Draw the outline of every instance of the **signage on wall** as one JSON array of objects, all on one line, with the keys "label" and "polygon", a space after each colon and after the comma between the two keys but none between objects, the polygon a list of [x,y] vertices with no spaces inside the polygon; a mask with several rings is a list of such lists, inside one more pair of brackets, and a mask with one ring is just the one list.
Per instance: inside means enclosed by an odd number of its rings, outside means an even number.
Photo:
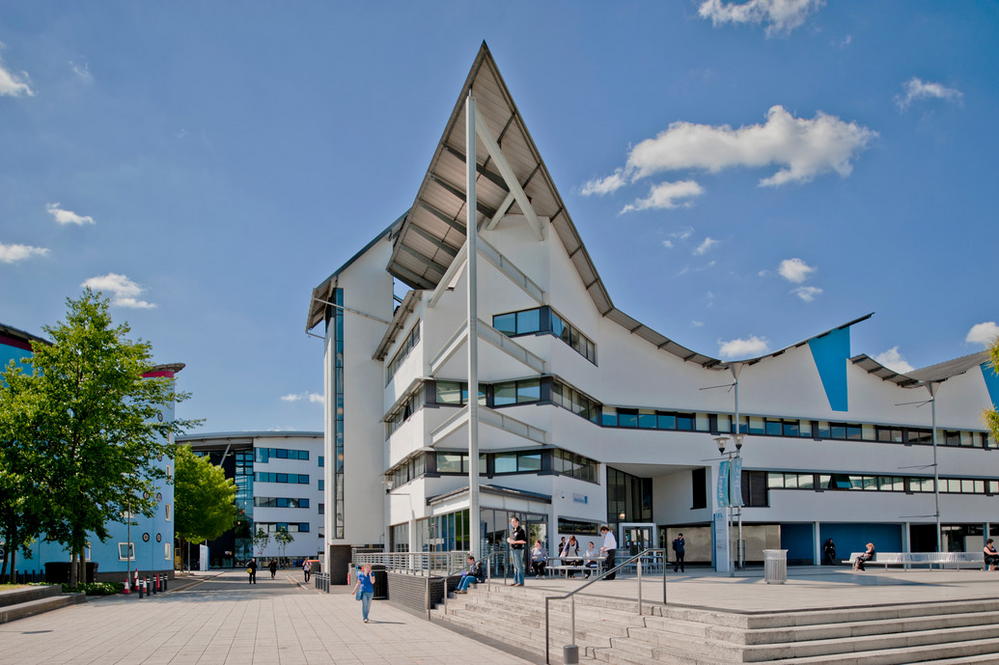
[{"label": "signage on wall", "polygon": [[581,494],[577,493],[573,493],[572,497],[574,503],[584,504],[588,504],[588,495]]}]

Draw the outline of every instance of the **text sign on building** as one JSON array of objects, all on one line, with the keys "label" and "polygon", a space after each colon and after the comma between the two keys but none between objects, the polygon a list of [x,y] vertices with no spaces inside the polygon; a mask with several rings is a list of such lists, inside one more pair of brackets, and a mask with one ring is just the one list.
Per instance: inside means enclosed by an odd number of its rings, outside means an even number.
[{"label": "text sign on building", "polygon": [[584,504],[588,504],[588,496],[583,494],[573,493],[572,497],[574,503]]}]

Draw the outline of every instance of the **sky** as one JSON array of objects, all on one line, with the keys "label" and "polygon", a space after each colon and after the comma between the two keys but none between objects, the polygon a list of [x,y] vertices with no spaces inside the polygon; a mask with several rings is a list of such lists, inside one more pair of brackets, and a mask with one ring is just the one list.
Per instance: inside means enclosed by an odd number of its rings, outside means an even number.
[{"label": "sky", "polygon": [[0,323],[38,335],[64,317],[65,301],[90,286],[111,298],[114,321],[130,323],[133,337],[151,342],[156,363],[185,363],[177,387],[192,394],[177,414],[206,420],[199,431],[322,430],[322,342],[304,332],[311,290],[411,206],[479,46],[485,40],[616,307],[684,346],[719,359],[741,359],[775,351],[873,312],[852,330],[852,348],[902,372],[980,351],[998,333],[996,184],[999,179],[999,5],[993,2],[764,0],[414,2],[168,2],[0,0]]}]

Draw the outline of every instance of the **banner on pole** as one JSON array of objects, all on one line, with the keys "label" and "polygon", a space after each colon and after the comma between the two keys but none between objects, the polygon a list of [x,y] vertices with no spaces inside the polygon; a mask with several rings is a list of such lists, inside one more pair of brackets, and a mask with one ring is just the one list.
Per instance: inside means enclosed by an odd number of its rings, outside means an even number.
[{"label": "banner on pole", "polygon": [[717,497],[717,502],[720,507],[729,506],[729,461],[725,460],[720,463],[718,476]]},{"label": "banner on pole", "polygon": [[743,507],[741,482],[742,470],[742,457],[735,457],[732,461],[731,469],[730,490],[730,501],[729,505]]}]

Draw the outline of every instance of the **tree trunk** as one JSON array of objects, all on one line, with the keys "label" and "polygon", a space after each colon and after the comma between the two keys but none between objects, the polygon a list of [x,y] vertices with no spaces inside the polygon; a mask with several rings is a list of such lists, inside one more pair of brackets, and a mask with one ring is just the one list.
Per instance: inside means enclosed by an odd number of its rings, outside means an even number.
[{"label": "tree trunk", "polygon": [[74,546],[71,553],[70,577],[69,584],[70,588],[76,589],[78,585],[77,553]]}]

